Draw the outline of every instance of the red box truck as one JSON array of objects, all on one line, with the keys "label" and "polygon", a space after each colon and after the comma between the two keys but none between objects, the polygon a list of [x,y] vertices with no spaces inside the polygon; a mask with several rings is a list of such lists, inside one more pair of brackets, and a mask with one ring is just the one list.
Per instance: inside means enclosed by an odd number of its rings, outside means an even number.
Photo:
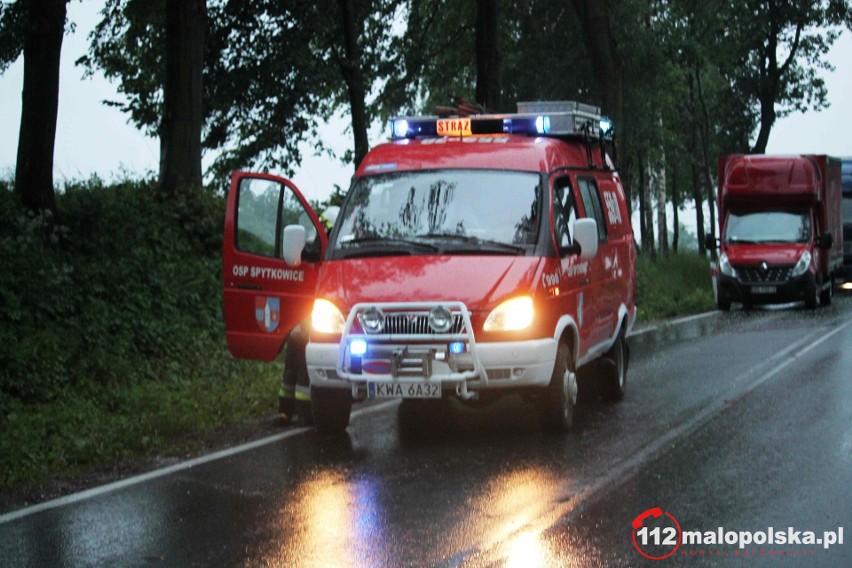
[{"label": "red box truck", "polygon": [[830,304],[836,277],[840,278],[843,262],[843,238],[841,208],[841,161],[824,155],[779,156],[757,155],[729,155],[720,157],[718,165],[718,204],[720,224],[719,261],[714,273],[714,291],[719,309],[729,310],[732,302],[740,302],[746,307],[755,304],[783,303],[803,300],[808,308]]}]

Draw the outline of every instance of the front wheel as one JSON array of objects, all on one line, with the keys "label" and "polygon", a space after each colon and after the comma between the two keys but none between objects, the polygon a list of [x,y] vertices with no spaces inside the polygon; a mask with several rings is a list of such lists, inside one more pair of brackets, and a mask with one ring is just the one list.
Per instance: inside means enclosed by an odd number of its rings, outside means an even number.
[{"label": "front wheel", "polygon": [[348,427],[350,419],[352,402],[351,392],[347,389],[325,388],[311,386],[311,396],[313,420],[318,432],[331,434],[342,433]]},{"label": "front wheel", "polygon": [[577,379],[573,357],[567,344],[560,342],[557,351],[553,373],[549,384],[538,402],[540,419],[543,427],[548,432],[559,433],[569,431],[572,425],[575,406],[576,406],[578,390]]},{"label": "front wheel", "polygon": [[823,306],[829,306],[832,301],[834,285],[834,280],[833,276],[829,278],[829,286],[823,290],[820,295],[820,304]]}]

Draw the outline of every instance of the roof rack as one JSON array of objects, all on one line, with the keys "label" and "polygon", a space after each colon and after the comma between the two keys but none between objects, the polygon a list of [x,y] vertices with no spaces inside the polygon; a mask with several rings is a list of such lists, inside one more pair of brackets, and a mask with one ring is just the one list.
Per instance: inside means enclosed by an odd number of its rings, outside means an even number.
[{"label": "roof rack", "polygon": [[599,107],[573,101],[546,101],[518,102],[518,113],[493,113],[477,112],[482,108],[462,99],[464,104],[456,107],[456,115],[448,116],[453,107],[439,107],[437,115],[406,117],[402,116],[390,118],[391,140],[409,139],[423,137],[467,137],[479,135],[502,135],[515,134],[538,136],[581,138],[586,144],[588,160],[592,167],[592,144],[599,143],[602,160],[606,165],[604,142],[611,142],[614,148],[613,124],[607,117],[601,115]]}]

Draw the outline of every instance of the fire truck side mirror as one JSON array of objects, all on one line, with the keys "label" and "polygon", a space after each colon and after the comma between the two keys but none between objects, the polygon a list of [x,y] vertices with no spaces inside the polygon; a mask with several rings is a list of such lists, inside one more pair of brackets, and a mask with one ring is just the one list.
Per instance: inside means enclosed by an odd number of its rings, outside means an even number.
[{"label": "fire truck side mirror", "polygon": [[282,236],[282,255],[285,262],[288,266],[299,266],[301,263],[301,258],[306,242],[306,229],[300,225],[289,225],[284,228]]},{"label": "fire truck side mirror", "polygon": [[825,232],[820,236],[818,244],[821,248],[826,249],[831,249],[833,245],[833,235],[829,232]]},{"label": "fire truck side mirror", "polygon": [[596,255],[598,246],[598,232],[596,220],[589,218],[579,219],[574,222],[574,240],[580,247],[580,258],[584,260],[592,259]]}]

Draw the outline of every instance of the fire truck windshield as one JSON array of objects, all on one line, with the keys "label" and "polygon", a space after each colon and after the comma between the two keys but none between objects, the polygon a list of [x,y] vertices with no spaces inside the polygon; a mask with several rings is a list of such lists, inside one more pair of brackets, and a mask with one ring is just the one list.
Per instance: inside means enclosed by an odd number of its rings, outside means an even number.
[{"label": "fire truck windshield", "polygon": [[349,199],[336,224],[337,232],[332,254],[333,258],[389,254],[531,254],[537,242],[541,204],[541,180],[538,174],[529,172],[486,170],[431,170],[398,172],[388,174],[362,177],[353,185]]},{"label": "fire truck windshield", "polygon": [[775,211],[762,211],[758,212],[731,212],[727,222],[725,242],[729,244],[746,243],[806,243],[810,238],[811,228],[810,215],[806,213]]}]

